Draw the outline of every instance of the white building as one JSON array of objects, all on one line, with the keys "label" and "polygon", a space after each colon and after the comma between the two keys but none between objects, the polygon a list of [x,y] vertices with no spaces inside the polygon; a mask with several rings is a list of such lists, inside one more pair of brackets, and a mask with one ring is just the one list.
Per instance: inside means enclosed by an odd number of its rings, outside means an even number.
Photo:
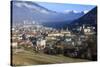
[{"label": "white building", "polygon": [[65,31],[63,32],[60,33],[67,35],[65,36],[71,36],[71,32],[69,31]]},{"label": "white building", "polygon": [[37,40],[36,44],[37,42],[37,46],[43,47],[41,48],[44,49],[46,45],[46,40],[42,39],[38,39],[40,40]]},{"label": "white building", "polygon": [[65,36],[61,33],[52,33],[47,35],[50,37],[55,36],[53,37],[60,36]]},{"label": "white building", "polygon": [[66,30],[62,30],[61,32],[62,34],[67,36],[71,36],[71,33],[68,29],[68,27]]},{"label": "white building", "polygon": [[84,32],[87,33],[91,32],[91,29],[90,28],[86,28],[85,27]]},{"label": "white building", "polygon": [[95,34],[95,33],[92,29],[88,27],[89,28],[85,28],[84,30],[84,34],[89,35]]}]

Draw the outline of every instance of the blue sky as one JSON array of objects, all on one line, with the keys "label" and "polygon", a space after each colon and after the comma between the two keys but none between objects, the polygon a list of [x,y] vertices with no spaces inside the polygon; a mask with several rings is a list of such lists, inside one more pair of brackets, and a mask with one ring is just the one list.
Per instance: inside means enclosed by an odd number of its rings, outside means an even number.
[{"label": "blue sky", "polygon": [[56,11],[59,12],[70,11],[68,10],[72,11],[72,10],[80,12],[83,11],[89,11],[95,7],[95,5],[87,5],[73,4],[68,4],[62,3],[64,4],[60,3],[62,4],[56,3],[48,3],[38,2],[38,4],[44,7],[49,9],[50,10]]}]

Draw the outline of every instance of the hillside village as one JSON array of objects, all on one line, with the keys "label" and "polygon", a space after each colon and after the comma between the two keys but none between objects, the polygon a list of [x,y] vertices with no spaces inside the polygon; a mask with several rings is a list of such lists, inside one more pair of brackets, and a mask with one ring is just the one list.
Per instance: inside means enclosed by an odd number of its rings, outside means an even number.
[{"label": "hillside village", "polygon": [[[52,28],[48,27],[46,27],[40,24],[36,24],[34,20],[33,22],[35,23],[30,23],[32,24],[26,22],[25,20],[24,22],[21,26],[21,24],[13,26],[11,31],[12,31],[11,35],[12,33],[11,43],[12,51],[15,53],[21,52],[21,50],[25,50],[29,49],[34,52],[39,53],[43,53],[49,55],[57,55],[61,54],[67,57],[77,58],[81,58],[90,60],[94,60],[98,59],[96,57],[97,54],[95,53],[97,52],[96,47],[96,36],[95,27],[86,25],[83,25],[81,26],[73,29],[77,31],[78,32],[73,32],[73,30],[69,30],[68,28],[59,30],[57,29]],[[14,48],[14,52],[13,50]]]}]

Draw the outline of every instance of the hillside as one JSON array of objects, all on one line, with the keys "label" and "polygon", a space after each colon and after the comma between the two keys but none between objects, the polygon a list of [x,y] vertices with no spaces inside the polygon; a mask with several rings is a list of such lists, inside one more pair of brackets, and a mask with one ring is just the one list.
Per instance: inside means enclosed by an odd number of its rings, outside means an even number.
[{"label": "hillside", "polygon": [[13,50],[13,51],[12,55],[13,53],[12,58],[12,64],[13,66],[26,65],[32,65],[45,64],[54,64],[59,63],[57,64],[62,63],[72,63],[76,62],[74,63],[79,62],[87,62],[90,60],[80,59],[75,58],[77,59],[68,57],[61,55],[56,55],[58,56],[54,55],[49,55],[41,53],[35,53],[34,51],[24,50],[19,50],[19,52],[15,52],[15,50]]}]

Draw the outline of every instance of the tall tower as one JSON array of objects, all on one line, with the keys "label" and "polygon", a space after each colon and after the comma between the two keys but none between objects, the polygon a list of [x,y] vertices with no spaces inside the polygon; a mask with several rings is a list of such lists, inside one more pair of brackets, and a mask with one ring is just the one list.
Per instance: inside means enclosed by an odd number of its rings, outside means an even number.
[{"label": "tall tower", "polygon": [[69,31],[67,26],[66,31]]}]

